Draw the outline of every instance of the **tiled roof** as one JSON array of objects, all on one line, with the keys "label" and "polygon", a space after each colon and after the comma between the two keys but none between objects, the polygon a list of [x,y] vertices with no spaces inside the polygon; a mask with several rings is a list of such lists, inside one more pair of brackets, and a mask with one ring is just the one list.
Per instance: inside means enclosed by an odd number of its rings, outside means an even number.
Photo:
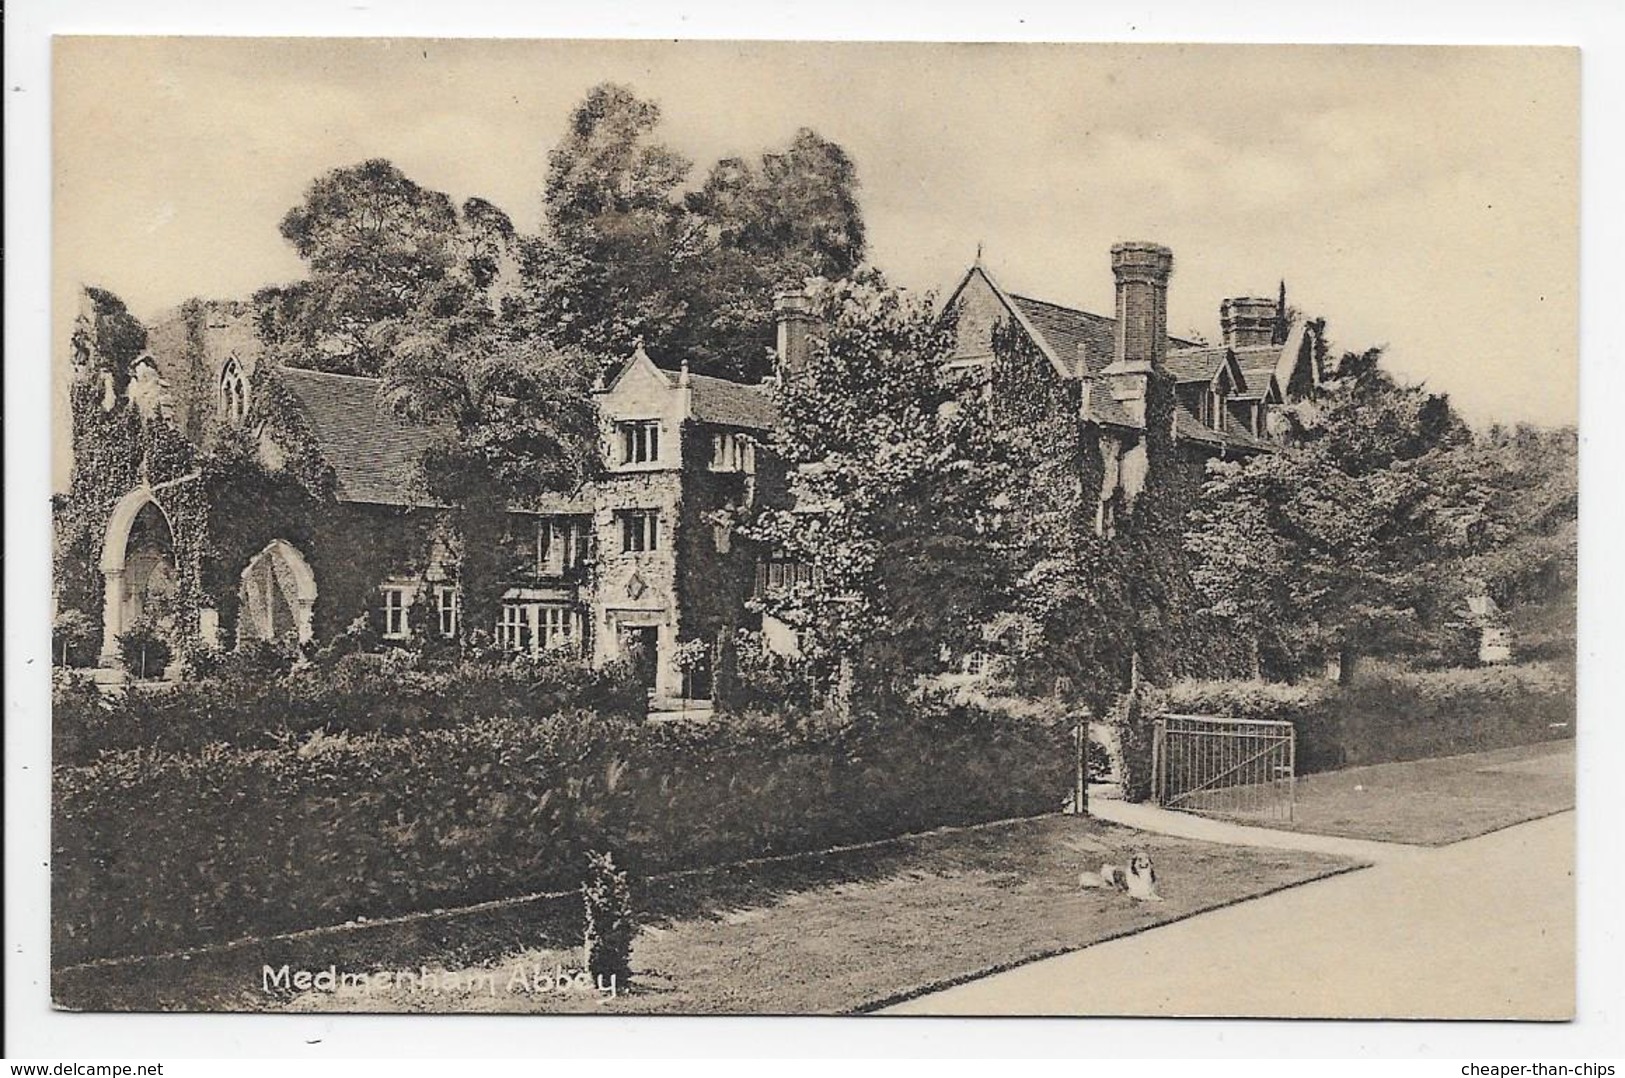
[{"label": "tiled roof", "polygon": [[765,387],[745,384],[711,376],[690,375],[693,418],[701,422],[759,430],[771,430],[778,424],[776,411]]},{"label": "tiled roof", "polygon": [[1275,372],[1281,357],[1282,347],[1275,345],[1268,345],[1237,349],[1235,353],[1249,392],[1262,395],[1267,391],[1271,377]]},{"label": "tiled roof", "polygon": [[1103,424],[1134,429],[1138,429],[1141,425],[1134,422],[1112,395],[1109,382],[1104,379],[1091,377],[1086,383],[1087,403],[1084,413],[1085,419]]},{"label": "tiled roof", "polygon": [[1209,428],[1183,407],[1175,409],[1175,433],[1177,438],[1188,439],[1206,444],[1250,452],[1274,450],[1274,445],[1236,427],[1228,427],[1222,431]]},{"label": "tiled roof", "polygon": [[421,484],[420,462],[426,450],[443,432],[438,426],[408,422],[382,405],[378,400],[379,379],[280,367],[274,376],[294,395],[324,459],[335,472],[337,498],[342,501],[389,505],[419,505],[429,503]]},{"label": "tiled roof", "polygon": [[[1012,294],[1008,297],[1020,310],[1021,315],[1044,337],[1042,343],[1076,376],[1083,374],[1096,374],[1112,362],[1115,348],[1115,319],[1027,297]],[[1194,343],[1170,337],[1167,343],[1170,349],[1194,347]],[[1086,371],[1077,370],[1080,343],[1085,346]]]},{"label": "tiled roof", "polygon": [[[1072,376],[1088,379],[1086,417],[1097,423],[1134,429],[1143,425],[1135,422],[1112,396],[1108,382],[1097,377],[1115,359],[1115,319],[1048,302],[1004,292],[993,284],[993,288],[1040,339],[1036,342]],[[1227,361],[1227,349],[1169,337],[1164,365],[1178,382],[1210,381]],[[1268,451],[1275,447],[1242,428],[1211,430],[1182,405],[1175,405],[1175,435],[1206,444],[1245,451]],[[1272,351],[1267,349],[1243,349],[1243,353]],[[1263,392],[1250,385],[1244,388],[1247,393]],[[970,273],[986,273],[978,265]],[[1083,364],[1079,366],[1081,344]]]},{"label": "tiled roof", "polygon": [[1221,347],[1202,347],[1170,351],[1165,358],[1165,366],[1179,383],[1208,382],[1214,378],[1226,361],[1226,348]]}]

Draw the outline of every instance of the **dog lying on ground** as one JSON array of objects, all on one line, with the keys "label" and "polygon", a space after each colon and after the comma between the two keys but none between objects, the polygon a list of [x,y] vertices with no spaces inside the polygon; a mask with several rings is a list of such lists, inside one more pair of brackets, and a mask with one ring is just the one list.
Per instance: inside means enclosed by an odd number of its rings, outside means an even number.
[{"label": "dog lying on ground", "polygon": [[1125,892],[1135,901],[1160,902],[1164,900],[1156,890],[1156,874],[1150,856],[1142,851],[1135,851],[1131,856],[1127,867],[1103,863],[1099,873],[1087,872],[1080,873],[1079,884],[1081,888],[1112,888]]}]

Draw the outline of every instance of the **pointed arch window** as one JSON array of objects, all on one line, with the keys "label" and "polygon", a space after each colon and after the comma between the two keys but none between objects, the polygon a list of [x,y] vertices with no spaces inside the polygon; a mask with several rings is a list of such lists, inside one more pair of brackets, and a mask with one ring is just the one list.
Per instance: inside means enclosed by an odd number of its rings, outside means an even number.
[{"label": "pointed arch window", "polygon": [[220,384],[220,405],[222,413],[232,424],[239,425],[245,422],[248,411],[248,396],[249,392],[247,378],[237,359],[234,355],[227,360],[222,369]]}]

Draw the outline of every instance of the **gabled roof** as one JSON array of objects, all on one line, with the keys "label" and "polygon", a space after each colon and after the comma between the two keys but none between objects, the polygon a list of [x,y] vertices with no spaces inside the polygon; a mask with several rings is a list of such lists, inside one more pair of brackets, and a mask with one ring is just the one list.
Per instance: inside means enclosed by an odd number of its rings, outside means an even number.
[{"label": "gabled roof", "polygon": [[1195,348],[1170,351],[1165,358],[1164,366],[1178,383],[1211,382],[1228,360],[1228,350],[1223,347],[1204,346]]},{"label": "gabled roof", "polygon": [[1270,398],[1270,391],[1283,361],[1283,345],[1266,345],[1235,349],[1235,356],[1242,373],[1248,393],[1260,395],[1268,399],[1281,400],[1282,390],[1276,384],[1274,397]]},{"label": "gabled roof", "polygon": [[[943,304],[942,311],[951,309],[970,282],[979,275],[1047,358],[1062,377],[1071,378],[1097,373],[1111,363],[1115,348],[1116,319],[1037,299],[1005,292],[978,262],[968,270]],[[1192,342],[1169,337],[1169,348],[1192,347]],[[1079,368],[1080,344],[1084,361],[1083,368]]]},{"label": "gabled roof", "polygon": [[[1114,361],[1116,344],[1116,319],[1045,301],[1004,292],[979,262],[970,268],[944,304],[943,310],[950,310],[970,282],[979,274],[1062,377],[1085,379],[1085,417],[1092,422],[1131,429],[1140,427],[1113,397],[1108,383],[1100,374]],[[1209,382],[1228,368],[1233,382],[1248,395],[1255,392],[1230,349],[1169,337],[1164,366],[1178,382]],[[1178,403],[1175,408],[1175,436],[1215,446],[1246,451],[1272,450],[1274,446],[1239,427],[1221,430],[1210,429]]]},{"label": "gabled roof", "polygon": [[420,462],[425,452],[447,432],[443,426],[410,422],[396,415],[379,401],[380,379],[281,367],[273,375],[290,392],[308,426],[323,460],[332,468],[336,481],[335,494],[339,501],[401,506],[429,504],[421,483]]},{"label": "gabled roof", "polygon": [[604,392],[612,392],[631,371],[640,368],[663,381],[668,388],[678,388],[685,377],[691,393],[691,417],[699,422],[766,431],[777,426],[778,417],[766,386],[742,383],[718,377],[671,371],[656,365],[640,345],[609,382]]},{"label": "gabled roof", "polygon": [[[1040,300],[1011,294],[1009,298],[1023,313],[1032,329],[1037,331],[1040,345],[1052,353],[1073,377],[1097,373],[1112,362],[1115,346],[1115,320]],[[1084,365],[1079,367],[1080,356]]]}]

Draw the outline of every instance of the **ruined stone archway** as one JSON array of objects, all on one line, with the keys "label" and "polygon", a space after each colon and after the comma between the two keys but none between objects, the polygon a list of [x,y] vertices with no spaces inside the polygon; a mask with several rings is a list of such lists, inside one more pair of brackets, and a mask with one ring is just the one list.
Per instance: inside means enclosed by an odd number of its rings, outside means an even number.
[{"label": "ruined stone archway", "polygon": [[115,505],[105,533],[100,567],[104,577],[103,636],[101,658],[103,665],[117,665],[119,654],[119,637],[138,623],[146,619],[162,630],[174,630],[172,601],[176,593],[178,574],[174,551],[174,534],[168,515],[154,497],[152,489],[144,485],[129,492]]},{"label": "ruined stone archway", "polygon": [[300,551],[285,540],[275,539],[248,561],[241,576],[237,639],[239,644],[255,640],[292,645],[304,644],[313,637],[313,611],[317,593],[315,576]]}]

